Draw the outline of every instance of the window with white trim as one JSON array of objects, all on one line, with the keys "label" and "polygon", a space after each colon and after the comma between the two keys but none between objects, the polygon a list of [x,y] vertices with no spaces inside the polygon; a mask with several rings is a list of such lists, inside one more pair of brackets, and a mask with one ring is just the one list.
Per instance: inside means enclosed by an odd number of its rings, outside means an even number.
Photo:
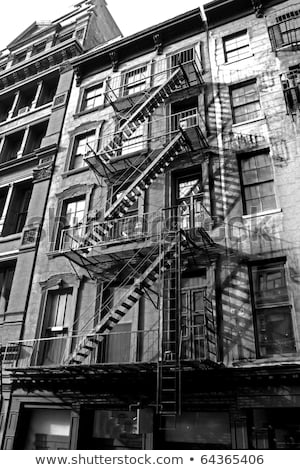
[{"label": "window with white trim", "polygon": [[74,140],[73,150],[72,153],[70,165],[70,169],[76,169],[81,168],[87,165],[84,159],[84,157],[91,154],[95,151],[97,146],[96,136],[96,132],[94,129],[93,131],[87,132],[83,134],[77,135]]},{"label": "window with white trim", "polygon": [[126,96],[141,92],[146,88],[146,82],[148,75],[148,68],[146,64],[135,69],[129,71],[124,74],[123,92],[123,96]]},{"label": "window with white trim", "polygon": [[230,62],[243,59],[250,56],[250,51],[249,39],[247,29],[239,32],[232,34],[223,38],[223,44],[225,59],[226,62]]},{"label": "window with white trim", "polygon": [[260,102],[259,97],[256,80],[241,84],[237,85],[230,88],[231,101],[233,120],[235,124],[258,118],[260,116],[261,110]]},{"label": "window with white trim", "polygon": [[103,88],[103,81],[102,83],[86,89],[84,91],[81,108],[81,111],[89,110],[97,107],[103,105],[104,101]]},{"label": "window with white trim", "polygon": [[274,176],[272,164],[270,156],[268,153],[262,153],[251,156],[242,158],[240,161],[242,190],[244,214],[252,214],[274,209],[277,207],[275,193]]}]

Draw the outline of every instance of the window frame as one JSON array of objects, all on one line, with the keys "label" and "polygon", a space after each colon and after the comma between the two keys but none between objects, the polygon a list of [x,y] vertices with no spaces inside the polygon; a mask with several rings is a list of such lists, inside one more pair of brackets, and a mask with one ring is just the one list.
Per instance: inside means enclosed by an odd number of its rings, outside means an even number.
[{"label": "window frame", "polygon": [[[88,199],[86,193],[81,195],[76,196],[69,198],[67,198],[62,201],[60,213],[60,222],[58,231],[57,236],[57,240],[56,245],[60,248],[62,244],[62,234],[64,230],[73,229],[77,229],[82,231],[81,235],[82,237],[84,231],[82,228],[86,223],[87,219],[88,207]],[[84,207],[83,211],[83,215],[81,220],[77,224],[71,225],[66,223],[67,221],[67,213],[68,215],[67,209],[69,204],[77,203],[78,202],[84,202]]]},{"label": "window frame", "polygon": [[[79,141],[84,139],[84,137],[90,136],[94,135],[94,140],[96,143],[94,150],[96,153],[99,143],[99,129],[95,128],[87,130],[86,130],[79,133],[75,135],[74,136],[72,140],[71,145],[70,157],[68,166],[67,170],[70,171],[82,170],[83,169],[88,168],[88,166],[85,162],[83,154],[76,154],[75,152],[79,151],[78,150],[79,145],[80,147]],[[81,165],[77,166],[74,165],[75,160],[76,162],[76,157],[79,157],[81,155],[82,157],[82,161]]]},{"label": "window frame", "polygon": [[[93,84],[86,87],[82,90],[82,94],[80,100],[79,112],[81,113],[90,112],[103,106],[104,106],[105,98],[105,81],[103,80],[98,83]],[[86,96],[88,92],[98,89],[102,92],[99,94],[93,97],[94,101],[94,103],[97,98],[101,98],[101,102],[95,106],[95,103],[94,105],[90,107],[86,107],[86,103],[87,101]]]},{"label": "window frame", "polygon": [[[142,93],[146,90],[148,85],[148,81],[150,80],[151,76],[149,69],[149,63],[143,63],[131,68],[123,71],[121,79],[121,97],[126,98]],[[136,72],[141,69],[145,69],[145,77],[128,84],[128,79],[130,75]],[[131,90],[136,88],[140,88],[137,91],[131,92]],[[141,75],[144,72],[140,72]],[[128,92],[129,89],[129,94]]]},{"label": "window frame", "polygon": [[[277,197],[276,196],[275,175],[270,153],[266,151],[267,152],[257,152],[250,154],[239,155],[238,159],[238,163],[240,178],[240,182],[242,201],[243,211],[243,215],[256,215],[260,213],[271,211],[278,209]],[[249,183],[248,184],[244,182],[244,173],[242,165],[243,161],[262,156],[266,155],[270,161],[269,167],[272,173],[269,178],[262,180],[258,180],[257,182]],[[272,183],[273,187],[273,194],[275,203],[273,208],[265,209],[262,206],[262,198],[260,193],[259,195],[260,207],[257,211],[253,212],[252,209],[256,206],[251,206],[249,210],[247,205],[249,201],[253,200],[255,199],[247,199],[245,189],[250,188],[259,187],[264,184],[269,184],[267,183]],[[268,168],[267,166],[265,167],[254,167],[256,168],[248,171],[254,171],[261,168]]]},{"label": "window frame", "polygon": [[[261,105],[259,91],[257,85],[257,79],[252,79],[254,80],[249,80],[245,82],[241,82],[233,85],[229,87],[230,102],[231,108],[232,118],[233,124],[238,125],[243,124],[249,121],[261,118]],[[256,99],[253,99],[242,104],[235,105],[234,101],[233,92],[236,90],[244,88],[254,84],[255,86],[255,91]],[[254,111],[244,113],[243,116],[247,116],[247,118],[241,120],[237,118],[236,113],[235,115],[235,110],[243,108],[243,107],[248,106],[255,103],[258,103],[259,108]],[[247,96],[247,92],[242,95],[245,99]],[[256,114],[253,118],[248,116],[252,114]]]},{"label": "window frame", "polygon": [[[280,354],[296,354],[296,342],[295,327],[293,317],[293,307],[289,297],[288,272],[287,270],[286,259],[268,259],[264,262],[249,264],[249,274],[251,297],[252,307],[254,322],[254,326],[256,349],[258,358],[269,357]],[[258,273],[264,274],[273,272],[281,271],[283,280],[281,288],[285,290],[285,294],[281,295],[281,299],[276,301],[276,294],[274,302],[274,294],[266,298],[262,301],[257,302],[257,296],[259,280]],[[276,343],[269,345],[266,343],[268,336],[272,336],[272,330],[267,330],[263,331],[263,322],[265,322],[266,327],[272,325],[272,319],[275,326],[274,319],[279,318],[280,314],[284,315],[287,329],[291,335],[290,344],[290,351],[276,352]],[[275,349],[273,352],[267,352],[267,347]],[[273,290],[279,290],[275,286]],[[263,296],[265,291],[261,290]],[[266,349],[264,354],[263,348]],[[283,336],[287,337],[287,333]],[[275,333],[276,336],[276,328]]]},{"label": "window frame", "polygon": [[[251,55],[250,40],[247,28],[243,30],[239,31],[223,37],[222,39],[223,47],[223,51],[224,55],[225,63],[229,63],[234,62],[245,59],[252,56]],[[238,39],[243,37],[245,36],[248,40],[248,42],[246,46],[238,46],[233,49],[229,51],[227,50],[226,45],[228,42],[234,39]],[[238,51],[243,51],[241,50],[245,49],[248,51],[248,55],[244,56],[240,56]],[[228,54],[233,52],[237,52],[237,56],[233,58],[228,58]]]}]

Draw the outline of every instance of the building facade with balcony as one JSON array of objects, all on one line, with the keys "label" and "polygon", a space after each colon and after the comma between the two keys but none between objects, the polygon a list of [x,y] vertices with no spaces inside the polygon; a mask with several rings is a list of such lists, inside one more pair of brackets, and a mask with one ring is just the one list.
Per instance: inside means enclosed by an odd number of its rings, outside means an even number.
[{"label": "building facade with balcony", "polygon": [[297,242],[298,215],[299,93],[298,73],[299,47],[299,13],[293,1],[268,0],[262,1],[215,0],[205,6],[206,20],[198,8],[139,33],[96,48],[71,61],[77,77],[71,91],[50,189],[43,229],[51,237],[41,238],[22,340],[8,343],[4,356],[4,370],[11,371],[12,391],[3,448],[26,449],[66,448],[75,449],[233,449],[296,448],[300,447],[299,360],[299,248]]}]

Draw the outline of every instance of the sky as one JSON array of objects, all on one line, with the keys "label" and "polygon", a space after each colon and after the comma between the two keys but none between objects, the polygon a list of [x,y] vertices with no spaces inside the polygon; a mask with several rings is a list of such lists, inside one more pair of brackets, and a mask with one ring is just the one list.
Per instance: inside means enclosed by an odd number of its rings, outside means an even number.
[{"label": "sky", "polygon": [[[107,4],[110,11],[124,36],[126,36],[190,10],[198,7],[203,3],[207,3],[202,0],[161,0],[107,0]],[[9,43],[36,20],[53,20],[66,13],[77,0],[20,0],[6,1],[2,0],[3,4],[0,8],[0,50],[5,48]]]}]

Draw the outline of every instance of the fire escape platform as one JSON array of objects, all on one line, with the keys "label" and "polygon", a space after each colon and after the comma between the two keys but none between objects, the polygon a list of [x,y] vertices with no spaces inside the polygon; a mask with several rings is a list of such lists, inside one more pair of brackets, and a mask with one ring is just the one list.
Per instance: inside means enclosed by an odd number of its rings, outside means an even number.
[{"label": "fire escape platform", "polygon": [[[77,380],[84,379],[94,379],[98,377],[104,378],[106,375],[109,380],[112,374],[128,377],[128,374],[137,375],[151,373],[157,373],[157,362],[141,362],[137,363],[127,363],[87,364],[73,364],[58,366],[32,366],[24,368],[14,367],[7,367],[6,370],[10,371],[13,382],[29,383],[33,386],[39,384],[44,384],[48,379],[50,384],[54,381],[59,381],[62,379],[71,379],[72,377]],[[205,371],[225,368],[223,365],[207,360],[183,360],[180,368],[181,372],[197,371]],[[168,365],[170,369],[174,368],[174,365],[171,363]]]},{"label": "fire escape platform", "polygon": [[114,275],[115,270],[118,271],[120,267],[134,257],[134,256],[138,251],[138,259],[140,259],[147,256],[150,250],[156,245],[158,246],[157,240],[145,240],[145,238],[141,238],[131,241],[123,240],[113,242],[109,245],[96,246],[83,249],[82,248],[69,250],[59,253],[71,261],[95,275],[101,277],[102,273],[107,280],[107,275]]}]

